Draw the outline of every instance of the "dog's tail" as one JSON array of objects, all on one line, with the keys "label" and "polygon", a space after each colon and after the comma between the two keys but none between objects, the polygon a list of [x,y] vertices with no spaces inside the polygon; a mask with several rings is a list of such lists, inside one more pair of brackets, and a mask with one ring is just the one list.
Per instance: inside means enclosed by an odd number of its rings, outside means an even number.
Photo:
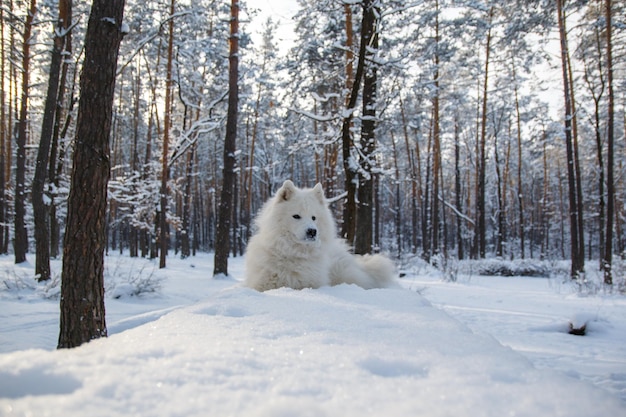
[{"label": "dog's tail", "polygon": [[359,256],[350,254],[346,251],[339,250],[334,253],[334,260],[330,271],[331,285],[338,285],[344,283],[351,284],[355,284],[366,289],[393,287],[397,285],[395,282],[396,270],[395,266],[390,259],[380,254]]},{"label": "dog's tail", "polygon": [[383,288],[392,286],[395,282],[394,278],[396,274],[396,268],[393,262],[388,258],[379,254],[373,255],[365,255],[357,257],[357,261],[369,277],[369,284],[361,285],[365,288]]}]

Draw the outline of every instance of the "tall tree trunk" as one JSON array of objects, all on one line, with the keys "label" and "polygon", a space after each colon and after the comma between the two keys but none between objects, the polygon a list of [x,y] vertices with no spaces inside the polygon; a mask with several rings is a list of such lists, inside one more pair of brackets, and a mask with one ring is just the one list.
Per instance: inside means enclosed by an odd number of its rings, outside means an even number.
[{"label": "tall tree trunk", "polygon": [[[420,243],[417,237],[420,233],[419,233],[423,224],[423,219],[425,216],[422,201],[425,200],[424,195],[426,188],[425,183],[428,183],[423,178],[422,162],[419,135],[416,133],[415,146],[415,183],[413,191],[415,198],[413,205],[415,212],[415,227],[414,232],[416,236],[415,241],[415,252],[416,254]],[[425,234],[421,233],[422,240],[423,242]]]},{"label": "tall tree trunk", "polygon": [[[19,73],[16,40],[16,25],[12,23],[16,20],[13,18],[4,20],[8,25],[8,76],[8,98],[7,103],[6,126],[7,127],[5,145],[5,169],[4,176],[6,183],[6,187],[4,196],[8,203],[5,205],[4,215],[6,220],[4,224],[5,228],[4,239],[1,243],[4,252],[8,253],[11,241],[9,220],[14,213],[14,206],[9,201],[8,194],[6,190],[11,188],[11,178],[13,166],[13,140],[18,129],[16,119],[18,116],[19,78],[18,73]],[[10,10],[14,10],[14,0],[9,0],[8,5]]]},{"label": "tall tree trunk", "polygon": [[342,152],[345,182],[345,188],[347,193],[346,200],[344,207],[341,236],[351,244],[354,244],[356,229],[357,214],[356,195],[356,162],[352,152],[353,144],[351,132],[353,115],[354,108],[355,108],[363,72],[363,56],[365,52],[362,38],[361,41],[357,66],[357,71],[353,79],[353,65],[354,55],[352,51],[353,41],[353,35],[352,14],[351,5],[345,3],[344,8],[346,19],[346,87],[350,93],[346,98],[346,109],[348,116],[344,118],[342,126]]},{"label": "tall tree trunk", "polygon": [[479,169],[478,173],[477,196],[477,210],[478,254],[480,258],[484,258],[486,253],[486,208],[485,203],[486,195],[486,155],[485,151],[486,145],[486,133],[488,102],[488,83],[490,56],[490,50],[492,34],[491,30],[491,26],[494,10],[492,6],[489,11],[489,27],[487,35],[486,51],[482,106],[481,127],[480,140],[478,150],[479,151],[477,164]]},{"label": "tall tree trunk", "polygon": [[[573,147],[575,181],[577,208],[577,222],[578,246],[577,266],[580,273],[584,272],[585,247],[584,242],[584,218],[583,214],[584,210],[583,201],[582,185],[578,138],[578,120],[575,96],[575,83],[571,61],[568,46],[566,49],[566,57],[568,77],[570,85],[569,91],[571,96],[570,100],[571,110],[571,119]],[[567,45],[567,33],[565,17],[564,16],[563,23],[565,30],[566,47]]]},{"label": "tall tree trunk", "polygon": [[104,253],[106,245],[105,228],[107,197],[107,187],[110,174],[110,135],[117,60],[120,43],[124,34],[122,25],[124,0],[93,0],[85,40],[85,55],[81,78],[81,94],[79,104],[66,230],[64,242],[60,310],[60,328],[58,348],[68,348],[75,347],[94,339],[107,336],[104,300]]},{"label": "tall tree trunk", "polygon": [[16,174],[15,192],[14,241],[15,263],[21,263],[26,261],[26,254],[28,251],[28,239],[25,221],[25,209],[26,189],[25,184],[27,131],[28,117],[28,111],[30,63],[30,47],[33,21],[36,10],[36,0],[31,0],[24,27],[22,51],[22,92],[17,136],[16,141]]},{"label": "tall tree trunk", "polygon": [[500,163],[500,157],[498,147],[498,140],[496,136],[494,143],[494,158],[496,177],[496,194],[498,206],[497,209],[497,232],[495,253],[497,257],[503,257],[504,230],[504,214],[503,183],[506,180],[502,178]]},{"label": "tall tree trunk", "polygon": [[[474,212],[473,215],[475,219],[474,223],[472,225],[473,228],[472,241],[470,248],[470,257],[473,259],[479,259],[479,244],[478,221],[478,197],[480,193],[479,183],[480,171],[480,125],[481,119],[480,115],[482,106],[481,105],[481,90],[480,81],[477,76],[476,83],[476,96],[475,139],[475,143],[474,152],[476,160],[474,172],[474,184],[473,184],[475,192],[474,200],[471,199],[470,193],[468,193],[466,207],[468,207],[468,215],[470,205],[473,201]],[[470,186],[470,180],[468,177],[468,190]]]},{"label": "tall tree trunk", "polygon": [[[557,161],[557,169],[558,171],[557,176],[558,180],[559,202],[559,212],[564,214],[565,210],[565,194],[563,182],[562,180],[563,176],[560,161]],[[561,257],[564,258],[566,257],[565,246],[565,221],[563,216],[559,216],[560,236],[560,247]]]},{"label": "tall tree trunk", "polygon": [[172,91],[173,87],[172,72],[173,59],[174,19],[174,8],[175,0],[170,0],[170,16],[168,24],[169,29],[166,72],[166,85],[163,138],[162,161],[161,183],[160,196],[159,229],[160,259],[159,266],[163,269],[166,265],[166,261],[169,241],[168,234],[167,212],[168,198],[169,163],[168,159],[169,149],[169,137],[171,121]]},{"label": "tall tree trunk", "polygon": [[[259,128],[258,129],[260,115],[261,99],[264,92],[263,83],[259,83],[253,113],[252,132],[250,141],[250,145],[248,149],[248,161],[247,168],[244,175],[244,186],[246,194],[244,213],[244,221],[246,229],[246,233],[245,240],[248,241],[251,234],[252,202],[254,175],[253,169],[255,165],[255,159],[256,145]],[[261,67],[261,73],[264,74],[266,70],[267,60],[267,54],[264,54],[264,58]]]},{"label": "tall tree trunk", "polygon": [[443,165],[441,159],[441,151],[439,163],[440,171],[439,175],[440,185],[439,184],[440,196],[441,206],[442,208],[440,212],[440,240],[441,238],[440,246],[442,253],[443,259],[448,259],[448,227],[447,223],[446,212],[443,208],[447,205],[445,198],[444,190],[445,190],[444,184]]},{"label": "tall tree trunk", "polygon": [[6,149],[6,145],[9,140],[8,137],[9,126],[5,103],[10,103],[10,94],[6,95],[5,82],[7,75],[5,70],[7,62],[6,58],[5,49],[4,8],[0,6],[0,254],[5,254],[7,251],[4,244],[5,237],[8,232],[6,225],[6,213],[8,205],[5,193],[6,191],[6,184],[7,178],[5,174],[6,168],[6,160],[7,154]]},{"label": "tall tree trunk", "polygon": [[375,130],[376,126],[377,78],[377,65],[374,60],[378,47],[378,18],[380,11],[375,0],[366,0],[364,4],[363,19],[364,28],[362,32],[368,42],[364,57],[363,110],[363,115],[361,125],[360,160],[357,214],[357,227],[355,236],[354,251],[358,254],[367,254],[372,252],[373,218],[374,167],[375,166],[374,155],[376,147]]},{"label": "tall tree trunk", "polygon": [[614,217],[615,194],[614,175],[614,102],[613,79],[612,35],[612,4],[611,0],[605,0],[606,26],[606,47],[607,69],[608,116],[607,137],[607,207],[606,230],[606,239],[604,255],[604,283],[608,285],[613,285],[612,270],[613,231]]},{"label": "tall tree trunk", "polygon": [[[141,83],[140,70],[137,69],[133,86],[132,85],[133,99],[133,117],[132,121],[133,131],[133,143],[131,151],[131,164],[130,168],[131,172],[132,180],[131,186],[134,194],[136,193],[139,186],[139,154],[138,150],[139,142],[140,105],[141,89]],[[129,231],[129,257],[138,257],[139,251],[139,231],[133,219],[136,217],[134,204],[130,206],[130,212],[131,220],[128,225]]]},{"label": "tall tree trunk", "polygon": [[433,132],[432,127],[432,121],[435,119],[431,117],[431,125],[429,128],[429,132],[426,153],[425,181],[424,194],[422,201],[422,237],[423,235],[422,244],[423,255],[429,262],[432,255],[432,210],[431,197],[434,182],[430,179],[433,173],[432,166],[433,162],[432,162],[434,153],[432,143]]},{"label": "tall tree trunk", "polygon": [[[202,233],[201,222],[201,209],[202,201],[204,197],[202,193],[202,189],[199,185],[200,181],[194,181],[194,189],[193,193],[194,195],[192,211],[193,212],[192,217],[193,221],[192,225],[193,233],[192,232],[193,239],[191,243],[192,247],[192,255],[195,256],[199,247]],[[196,165],[198,161],[196,156]]]},{"label": "tall tree trunk", "polygon": [[214,263],[214,275],[228,275],[228,257],[230,250],[230,229],[232,217],[233,194],[234,190],[236,159],[237,120],[238,116],[238,79],[239,19],[239,4],[237,0],[231,0],[231,7],[230,33],[229,44],[229,88],[227,118],[223,157],[224,164],[222,186],[220,197]]},{"label": "tall tree trunk", "polygon": [[[57,217],[57,211],[55,198],[60,185],[60,178],[62,173],[66,142],[65,138],[71,122],[73,109],[76,101],[73,96],[76,84],[76,71],[73,72],[72,82],[67,104],[65,103],[66,95],[66,86],[68,74],[69,60],[63,60],[61,68],[61,73],[59,83],[59,90],[57,96],[55,116],[49,160],[48,175],[48,179],[49,183],[54,185],[54,191],[50,193],[50,206],[49,210],[50,218],[49,222],[50,226],[50,256],[53,258],[58,258],[60,254],[60,247],[61,226]],[[67,33],[65,33],[64,45],[65,53],[69,56],[72,51],[71,33],[72,17],[72,4],[71,0],[64,1],[68,9],[63,11],[65,16],[64,21],[68,21]]]},{"label": "tall tree trunk", "polygon": [[[502,197],[501,216],[499,216],[501,235],[503,242],[503,251],[506,252],[510,235],[507,229],[507,215],[508,211],[507,198],[509,191],[508,187],[511,182],[510,177],[510,168],[511,156],[512,142],[510,138],[512,137],[512,131],[511,133],[512,125],[509,120],[509,134],[507,140],[505,156],[503,177],[502,186]],[[510,252],[511,257],[514,255]]]},{"label": "tall tree trunk", "polygon": [[519,220],[519,226],[520,246],[521,258],[525,259],[525,227],[524,204],[524,199],[522,177],[522,168],[523,164],[522,149],[522,133],[521,116],[518,91],[519,89],[515,64],[515,59],[512,57],[512,65],[514,81],[515,112],[516,116],[517,140],[517,152],[518,156],[517,160],[518,164],[517,169],[517,197]]},{"label": "tall tree trunk", "polygon": [[418,197],[417,186],[418,178],[415,160],[410,144],[408,130],[408,123],[405,112],[404,105],[401,94],[399,94],[399,99],[400,109],[407,160],[409,167],[409,177],[411,188],[410,200],[411,202],[411,234],[410,238],[411,246],[411,253],[415,253],[418,246],[418,214],[417,203]]},{"label": "tall tree trunk", "polygon": [[541,226],[542,230],[541,253],[540,252],[541,259],[545,259],[548,254],[549,244],[549,231],[550,225],[549,221],[548,206],[549,175],[547,159],[547,152],[546,135],[544,130],[542,137],[542,147],[543,153],[542,157],[543,163],[543,189],[541,207]]},{"label": "tall tree trunk", "polygon": [[[601,121],[602,117],[600,112],[601,102],[605,89],[605,80],[602,59],[594,59],[588,60],[584,53],[582,57],[584,65],[584,78],[589,87],[590,92],[594,103],[594,128],[598,167],[597,166],[598,180],[598,235],[599,257],[599,266],[601,271],[604,266],[604,254],[606,218],[605,182],[605,175]],[[602,43],[599,28],[595,26],[594,30],[595,40],[598,56],[602,56]],[[598,73],[597,78],[592,72],[591,65],[597,65]],[[594,85],[595,81],[599,83],[599,87],[597,92]]]},{"label": "tall tree trunk", "polygon": [[440,245],[441,227],[439,201],[440,187],[441,154],[440,123],[440,101],[439,78],[439,67],[440,63],[439,52],[439,1],[435,2],[436,13],[435,20],[435,52],[434,61],[435,71],[433,75],[434,90],[433,107],[432,135],[433,141],[432,186],[431,223],[431,234],[430,238],[431,242],[430,246],[431,250],[430,256],[438,255],[440,251]]},{"label": "tall tree trunk", "polygon": [[[157,117],[157,121],[156,125],[158,131],[158,116],[155,107],[155,102],[156,98],[154,88],[151,88],[152,92],[152,103],[150,107],[150,113],[148,117],[148,125],[146,131],[146,144],[142,178],[144,180],[148,179],[151,175],[152,143],[152,134],[154,127],[154,121]],[[144,248],[141,255],[145,257],[147,251],[149,259],[155,259],[158,255],[158,251],[155,240],[156,238],[156,227],[153,233],[148,225],[157,218],[158,213],[155,213],[154,218],[146,218],[144,229],[142,229]]]},{"label": "tall tree trunk", "polygon": [[233,257],[236,257],[238,253],[239,233],[239,212],[239,179],[237,173],[235,171],[233,182],[233,196],[231,212],[232,213],[231,220],[231,231],[232,235],[231,242],[231,252]]},{"label": "tall tree trunk", "polygon": [[569,206],[571,250],[571,277],[575,279],[578,277],[581,271],[581,262],[584,266],[584,256],[581,260],[579,247],[584,244],[580,239],[578,223],[578,203],[574,159],[574,150],[572,132],[572,114],[570,84],[568,70],[568,61],[567,42],[565,24],[565,15],[563,9],[563,0],[557,0],[557,10],[560,39],[562,72],[564,89],[565,111],[565,134],[567,158],[568,183],[569,189]]},{"label": "tall tree trunk", "polygon": [[460,161],[460,146],[459,115],[455,113],[454,130],[454,143],[455,165],[455,202],[457,215],[456,216],[456,229],[457,258],[460,260],[464,259],[463,230],[463,225],[461,215],[463,211],[462,204],[462,195]]},{"label": "tall tree trunk", "polygon": [[393,155],[394,176],[395,188],[395,200],[394,221],[396,237],[397,251],[398,255],[403,254],[403,245],[402,220],[401,189],[402,175],[401,177],[398,161],[398,154],[395,136],[392,129],[391,134],[391,139]]},{"label": "tall tree trunk", "polygon": [[191,146],[187,157],[186,170],[185,186],[183,194],[183,206],[181,246],[181,258],[184,259],[191,255],[190,239],[191,219],[191,205],[192,195],[193,171],[195,157],[196,143],[195,141]]},{"label": "tall tree trunk", "polygon": [[45,183],[47,176],[49,164],[49,157],[54,128],[55,117],[59,90],[59,82],[61,73],[62,57],[65,41],[65,34],[71,23],[68,18],[68,13],[71,9],[71,1],[59,1],[58,21],[54,34],[54,39],[49,72],[49,80],[36,163],[35,172],[32,187],[32,200],[34,215],[36,250],[36,259],[35,272],[40,282],[50,279],[50,218],[49,207],[50,195],[45,190]]}]

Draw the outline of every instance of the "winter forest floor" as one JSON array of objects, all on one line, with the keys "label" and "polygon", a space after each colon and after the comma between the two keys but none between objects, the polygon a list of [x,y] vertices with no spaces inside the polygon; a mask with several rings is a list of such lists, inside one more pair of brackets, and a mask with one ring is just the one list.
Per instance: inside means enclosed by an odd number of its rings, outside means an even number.
[{"label": "winter forest floor", "polygon": [[[231,280],[211,280],[213,254],[200,254],[184,261],[170,256],[167,269],[159,270],[156,262],[119,255],[108,256],[106,274],[108,337],[71,350],[57,351],[60,261],[53,261],[53,282],[40,284],[33,279],[35,260],[15,266],[11,257],[0,257],[0,415],[127,416],[205,416],[209,415],[312,416],[412,415],[443,416],[557,416],[626,415],[626,296],[592,285],[595,275],[589,273],[590,285],[581,286],[563,278],[555,263],[547,277],[481,275],[490,264],[461,263],[444,274],[416,259],[403,262],[399,289],[368,290],[347,286],[298,291],[283,289],[261,293],[241,287],[243,258],[230,259]],[[586,326],[586,336],[568,335],[569,324]]]}]

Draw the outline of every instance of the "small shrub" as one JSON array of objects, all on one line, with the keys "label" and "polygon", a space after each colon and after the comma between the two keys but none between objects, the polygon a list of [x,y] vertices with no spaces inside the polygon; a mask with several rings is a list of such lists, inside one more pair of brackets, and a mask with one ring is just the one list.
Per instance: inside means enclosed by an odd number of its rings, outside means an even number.
[{"label": "small shrub", "polygon": [[522,260],[510,261],[499,259],[489,259],[480,263],[478,272],[480,275],[501,276],[510,277],[514,276],[535,277],[550,277],[550,268],[545,262],[533,260]]},{"label": "small shrub", "polygon": [[[160,291],[162,284],[162,278],[156,274],[156,264],[140,258],[129,262],[128,258],[119,258],[111,269],[108,263],[105,272],[105,294],[116,299],[131,297],[141,296],[145,294],[153,294]],[[135,268],[138,261],[140,264],[139,268]],[[109,258],[110,262],[113,259]]]}]

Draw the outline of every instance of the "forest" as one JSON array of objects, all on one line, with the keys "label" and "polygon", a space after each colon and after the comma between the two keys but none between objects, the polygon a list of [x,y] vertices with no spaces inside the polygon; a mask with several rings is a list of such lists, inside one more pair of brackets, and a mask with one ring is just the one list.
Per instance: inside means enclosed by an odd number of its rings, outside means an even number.
[{"label": "forest", "polygon": [[[110,166],[105,219],[107,251],[127,251],[132,256],[166,259],[225,248],[233,256],[243,255],[258,209],[287,178],[303,187],[322,182],[341,232],[358,254],[381,251],[396,257],[414,253],[435,264],[443,260],[494,257],[506,259],[571,259],[573,278],[583,271],[586,260],[606,270],[605,283],[611,283],[611,263],[625,254],[625,236],[626,3],[617,1],[474,0],[298,0],[298,11],[293,18],[294,42],[285,50],[278,35],[280,20],[269,17],[255,34],[250,25],[261,17],[252,0],[228,3],[214,0],[126,1],[117,62],[110,132]],[[90,2],[35,0],[3,0],[0,10],[0,226],[0,254],[14,254],[18,264],[35,252],[40,279],[48,278],[44,259],[60,257],[66,231],[79,98]]]}]

